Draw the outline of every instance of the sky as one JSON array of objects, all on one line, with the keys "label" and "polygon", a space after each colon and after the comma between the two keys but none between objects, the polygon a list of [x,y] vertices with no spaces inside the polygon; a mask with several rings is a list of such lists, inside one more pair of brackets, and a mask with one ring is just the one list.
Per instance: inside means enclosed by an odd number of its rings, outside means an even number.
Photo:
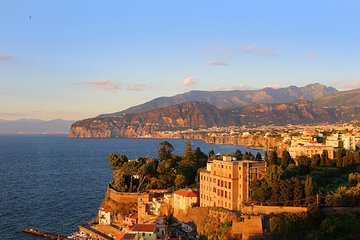
[{"label": "sky", "polygon": [[193,90],[215,90],[276,88],[294,85],[299,87],[318,82],[342,90],[360,88],[360,1],[303,0],[299,1],[251,1],[153,0],[149,1],[71,0],[0,0],[0,119],[11,120],[25,118],[49,120],[58,119],[75,120],[92,117],[104,113],[116,112],[161,96],[170,96]]}]

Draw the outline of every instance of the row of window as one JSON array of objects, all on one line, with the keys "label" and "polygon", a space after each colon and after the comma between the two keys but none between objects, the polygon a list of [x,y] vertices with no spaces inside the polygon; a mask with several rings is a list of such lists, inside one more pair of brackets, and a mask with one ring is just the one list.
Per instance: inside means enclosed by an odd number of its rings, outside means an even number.
[{"label": "row of window", "polygon": [[201,175],[200,179],[204,181],[205,181],[209,182],[210,179],[210,182],[217,183],[217,186],[221,187],[225,187],[226,188],[231,189],[231,182],[225,180],[215,179],[217,178],[212,178],[207,176],[203,176]]}]

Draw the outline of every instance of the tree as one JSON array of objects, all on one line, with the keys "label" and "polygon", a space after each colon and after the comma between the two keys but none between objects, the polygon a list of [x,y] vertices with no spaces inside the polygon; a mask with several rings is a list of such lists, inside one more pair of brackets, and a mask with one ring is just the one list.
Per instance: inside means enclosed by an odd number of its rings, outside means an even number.
[{"label": "tree", "polygon": [[261,156],[260,152],[257,152],[255,159],[260,161],[261,159],[262,161],[262,154]]},{"label": "tree", "polygon": [[185,143],[185,149],[182,155],[182,160],[187,160],[192,161],[194,160],[194,156],[192,148],[192,143],[189,141]]},{"label": "tree", "polygon": [[286,150],[285,149],[282,153],[281,162],[281,167],[282,165],[283,169],[286,169],[287,168],[289,164],[293,163],[293,161],[291,157],[289,152]]},{"label": "tree", "polygon": [[314,202],[314,198],[313,200],[315,189],[313,180],[311,176],[307,175],[306,177],[304,189],[305,191],[306,204],[308,205]]},{"label": "tree", "polygon": [[174,148],[169,142],[165,141],[164,141],[160,143],[158,149],[158,157],[160,161],[164,160],[169,159],[172,157],[172,154],[174,150]]},{"label": "tree", "polygon": [[137,192],[140,192],[141,189],[146,180],[148,180],[153,176],[155,176],[157,172],[156,173],[157,165],[157,161],[154,159],[144,159],[144,160],[138,168],[136,172],[139,177],[139,182],[137,190]]},{"label": "tree", "polygon": [[327,150],[323,150],[322,154],[321,155],[320,165],[321,167],[330,166],[329,163],[328,151]]},{"label": "tree", "polygon": [[124,163],[128,161],[128,157],[127,159],[126,155],[120,154],[113,154],[109,155],[108,159],[111,166],[113,170],[120,169]]},{"label": "tree", "polygon": [[210,150],[212,151],[209,151],[208,155],[209,159],[214,159],[215,158],[215,154],[214,150]]},{"label": "tree", "polygon": [[238,160],[242,160],[243,159],[243,155],[241,151],[242,150],[237,149],[234,154],[234,157]]},{"label": "tree", "polygon": [[193,153],[194,159],[197,162],[198,168],[202,168],[206,166],[207,160],[207,155],[205,153],[204,154],[198,146],[194,151]]},{"label": "tree", "polygon": [[180,174],[178,174],[175,179],[175,186],[177,189],[185,187],[186,179],[184,175]]},{"label": "tree", "polygon": [[284,205],[288,205],[291,200],[292,184],[290,180],[283,180],[281,181],[280,182],[279,195],[282,202],[283,200],[284,204]]},{"label": "tree", "polygon": [[336,158],[335,156],[336,162],[336,167],[340,168],[343,167],[343,162],[344,158],[346,155],[346,150],[343,148],[339,149],[336,153]]},{"label": "tree", "polygon": [[320,166],[321,161],[321,157],[320,154],[316,154],[312,156],[311,161],[311,167],[314,168]]},{"label": "tree", "polygon": [[294,206],[301,206],[302,204],[303,192],[302,185],[299,179],[295,177],[295,178],[292,179],[293,185],[293,198]]},{"label": "tree", "polygon": [[270,167],[272,165],[277,165],[278,163],[278,157],[276,151],[271,151],[269,155],[269,163]]},{"label": "tree", "polygon": [[129,190],[129,192],[132,192],[133,190],[133,181],[134,175],[137,175],[138,163],[137,161],[128,161],[122,165],[121,171],[124,176],[126,176],[130,177]]}]

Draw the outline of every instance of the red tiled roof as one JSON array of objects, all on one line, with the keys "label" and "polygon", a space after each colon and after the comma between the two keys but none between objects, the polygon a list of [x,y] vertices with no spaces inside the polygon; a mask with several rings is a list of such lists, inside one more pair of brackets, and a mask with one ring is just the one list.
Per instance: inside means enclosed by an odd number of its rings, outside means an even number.
[{"label": "red tiled roof", "polygon": [[194,191],[190,189],[189,190],[183,189],[181,189],[176,191],[175,190],[174,194],[180,195],[184,197],[198,197],[199,195],[200,194],[196,191]]},{"label": "red tiled roof", "polygon": [[137,224],[130,230],[132,231],[147,232],[149,232],[154,233],[156,228],[156,226],[152,224]]},{"label": "red tiled roof", "polygon": [[105,205],[105,206],[101,208],[101,210],[107,212],[111,212],[112,210],[111,206],[107,205]]},{"label": "red tiled roof", "polygon": [[137,219],[138,218],[138,214],[136,213],[132,213],[134,214],[130,214],[128,218],[133,219]]}]

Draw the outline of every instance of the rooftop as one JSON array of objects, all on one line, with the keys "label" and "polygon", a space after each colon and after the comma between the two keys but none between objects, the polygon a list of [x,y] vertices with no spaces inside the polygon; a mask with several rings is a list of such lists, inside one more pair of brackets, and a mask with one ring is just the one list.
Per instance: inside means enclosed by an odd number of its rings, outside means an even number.
[{"label": "rooftop", "polygon": [[142,232],[149,232],[154,233],[156,228],[156,226],[152,224],[136,224],[132,229],[131,231]]},{"label": "rooftop", "polygon": [[174,194],[180,195],[184,197],[199,197],[199,192],[197,191],[192,190],[194,189],[182,189],[175,191]]}]

